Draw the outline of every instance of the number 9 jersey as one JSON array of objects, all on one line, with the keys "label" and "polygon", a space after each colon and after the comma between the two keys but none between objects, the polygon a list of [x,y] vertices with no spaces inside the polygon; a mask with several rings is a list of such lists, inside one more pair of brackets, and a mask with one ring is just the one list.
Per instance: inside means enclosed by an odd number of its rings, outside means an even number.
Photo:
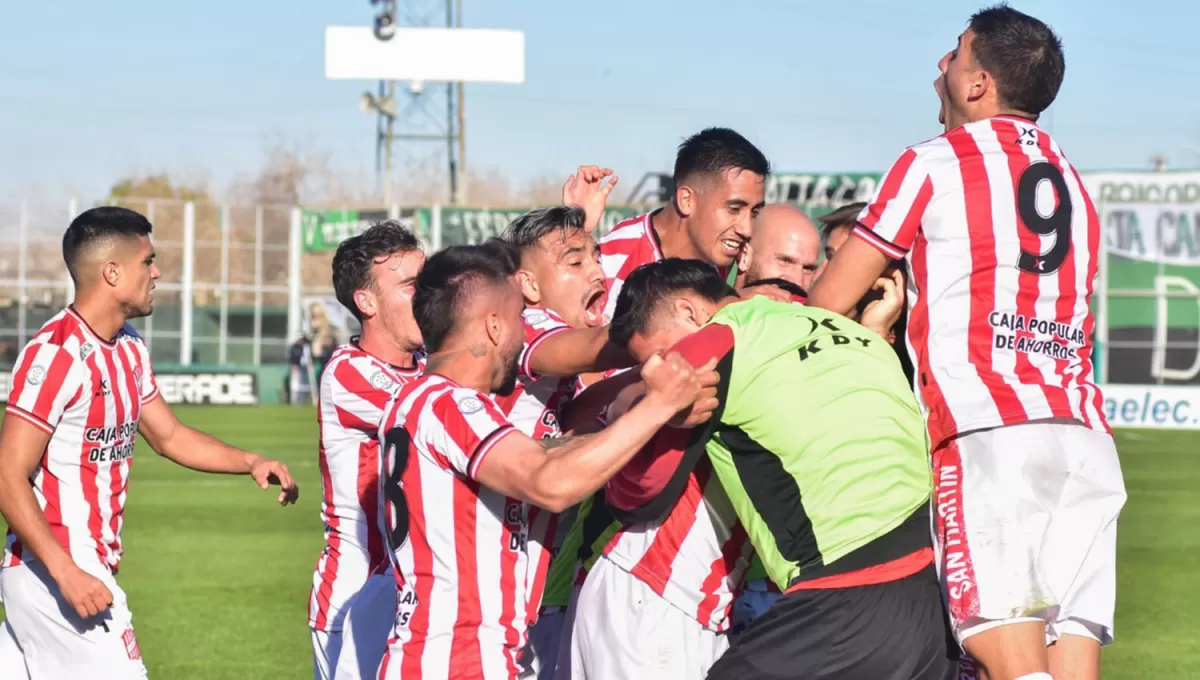
[{"label": "number 9 jersey", "polygon": [[1078,174],[1049,135],[1028,119],[1003,116],[970,123],[907,149],[886,174],[860,218],[855,234],[892,258],[908,260],[909,271],[907,344],[916,366],[915,379],[934,447],[960,433],[1045,418],[1073,418],[1100,432],[1110,432],[1102,412],[1102,396],[1094,383],[1091,338],[1095,323],[1089,306],[1097,274],[1100,227],[1096,210]]}]

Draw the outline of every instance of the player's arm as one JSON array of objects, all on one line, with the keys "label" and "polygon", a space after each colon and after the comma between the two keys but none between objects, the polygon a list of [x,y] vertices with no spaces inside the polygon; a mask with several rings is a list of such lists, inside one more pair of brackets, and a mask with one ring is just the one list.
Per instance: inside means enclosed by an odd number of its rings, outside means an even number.
[{"label": "player's arm", "polygon": [[582,430],[593,431],[592,425],[602,416],[623,390],[631,385],[640,383],[641,377],[637,371],[630,370],[594,383],[572,398],[564,408],[560,418],[564,432],[571,433],[578,433]]},{"label": "player's arm", "polygon": [[562,330],[549,335],[530,350],[528,361],[529,367],[533,374],[546,376],[569,377],[585,373],[600,372],[613,369],[631,367],[636,363],[626,351],[609,342],[609,325],[599,327]]},{"label": "player's arm", "polygon": [[[15,373],[5,417],[0,425],[0,513],[26,549],[44,565],[69,603],[82,618],[91,617],[110,608],[113,597],[103,582],[79,568],[56,538],[34,494],[31,478],[44,456],[53,433],[63,413],[76,399],[80,391],[80,379],[70,354],[58,347],[29,345],[18,358],[16,366],[23,367]],[[34,381],[28,378],[28,366],[31,362],[44,376]]]},{"label": "player's arm", "polygon": [[903,258],[912,246],[919,231],[924,213],[933,195],[933,184],[916,150],[908,149],[883,177],[876,192],[860,215],[854,234],[836,253],[810,292],[808,304],[845,315],[851,311],[882,275],[892,260]]},{"label": "player's arm", "polygon": [[142,409],[139,431],[156,452],[182,466],[203,472],[233,474],[249,474],[263,490],[274,483],[282,487],[278,500],[281,505],[293,504],[298,497],[298,489],[285,464],[232,446],[182,423],[160,394],[145,404]]},{"label": "player's arm", "polygon": [[666,358],[655,357],[642,368],[642,377],[647,386],[646,396],[624,416],[597,434],[538,441],[514,431],[498,440],[474,465],[476,480],[499,493],[524,500],[554,512],[561,512],[583,500],[595,492],[653,437],[658,430],[679,413],[695,404],[706,386],[715,384],[714,364],[695,370],[679,355],[671,355]]}]

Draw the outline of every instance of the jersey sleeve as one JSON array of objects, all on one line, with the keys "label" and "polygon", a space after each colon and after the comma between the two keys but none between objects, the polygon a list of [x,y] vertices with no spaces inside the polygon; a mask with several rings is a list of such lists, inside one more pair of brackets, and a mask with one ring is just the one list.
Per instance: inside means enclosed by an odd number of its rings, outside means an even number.
[{"label": "jersey sleeve", "polygon": [[[682,483],[695,465],[710,433],[711,426],[689,430],[668,427],[661,430],[605,487],[606,498],[613,508],[638,514],[637,520],[644,521],[660,514],[655,508],[668,506],[662,499],[667,497],[672,505],[683,488]],[[721,360],[733,350],[733,331],[726,325],[714,323],[687,337],[672,347],[670,351],[677,352],[695,367],[700,367],[711,359]],[[720,415],[719,410],[709,422],[713,425]]]},{"label": "jersey sleeve", "polygon": [[533,373],[531,365],[531,357],[538,346],[551,336],[571,328],[558,315],[547,309],[539,308],[527,308],[523,313],[523,320],[525,339],[520,359],[520,374],[535,380],[538,376]]},{"label": "jersey sleeve", "polygon": [[932,181],[918,153],[911,147],[896,161],[884,176],[877,190],[859,216],[855,235],[874,246],[886,255],[894,259],[902,259],[912,247],[933,193]]},{"label": "jersey sleeve", "polygon": [[470,389],[457,388],[438,397],[433,406],[433,414],[438,424],[429,435],[429,442],[444,458],[455,471],[471,479],[475,479],[480,465],[489,452],[503,438],[517,431],[490,397]]},{"label": "jersey sleeve", "polygon": [[140,371],[138,375],[139,384],[138,388],[141,395],[141,401],[144,406],[159,396],[159,390],[149,351],[144,343],[138,341],[138,358]]},{"label": "jersey sleeve", "polygon": [[59,345],[35,341],[26,346],[17,358],[16,368],[11,377],[11,384],[6,413],[19,417],[49,434],[53,434],[64,413],[80,396],[83,376],[82,363],[74,354]]}]

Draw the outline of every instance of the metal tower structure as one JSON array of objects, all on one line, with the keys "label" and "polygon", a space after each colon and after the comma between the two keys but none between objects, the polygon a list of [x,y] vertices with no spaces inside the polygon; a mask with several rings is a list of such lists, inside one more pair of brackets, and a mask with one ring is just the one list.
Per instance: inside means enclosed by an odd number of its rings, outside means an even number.
[{"label": "metal tower structure", "polygon": [[[394,80],[380,80],[377,93],[366,92],[362,97],[361,109],[377,113],[376,136],[376,173],[377,189],[388,206],[392,205],[394,184],[393,168],[398,161],[404,172],[419,174],[426,177],[440,175],[444,167],[450,204],[460,204],[464,199],[463,179],[466,167],[464,91],[463,81],[441,82],[427,86],[418,80],[398,88]],[[374,23],[375,38],[386,41],[393,39],[397,28],[462,28],[462,0],[371,0],[371,5],[378,8]]]}]

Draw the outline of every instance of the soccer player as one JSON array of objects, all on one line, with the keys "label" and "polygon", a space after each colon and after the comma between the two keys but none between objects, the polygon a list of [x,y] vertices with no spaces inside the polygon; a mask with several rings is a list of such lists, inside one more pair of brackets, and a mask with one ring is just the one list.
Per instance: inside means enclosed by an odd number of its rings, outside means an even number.
[{"label": "soccer player", "polygon": [[822,237],[824,258],[817,270],[815,278],[820,278],[829,262],[844,243],[851,238],[854,230],[857,226],[859,216],[868,203],[865,202],[855,202],[843,206],[818,218],[822,225]]},{"label": "soccer player", "polygon": [[338,300],[360,323],[361,333],[335,350],[321,377],[318,404],[319,446],[318,459],[322,482],[321,516],[326,542],[316,564],[308,607],[316,679],[373,677],[383,656],[395,611],[396,587],[381,530],[379,487],[378,431],[384,408],[401,385],[417,376],[423,366],[422,339],[412,313],[412,296],[425,256],[416,237],[398,222],[388,219],[340,243],[332,262],[332,280]]},{"label": "soccer player", "polygon": [[[697,677],[724,651],[729,609],[747,563],[748,544],[722,489],[700,469],[671,513],[660,521],[624,527],[613,538],[586,578],[624,583],[609,593],[629,598],[618,607],[635,607],[634,594],[644,590],[654,599],[645,606],[663,616],[652,629],[634,629],[622,622],[582,621],[583,602],[574,622],[570,667],[572,677]],[[674,166],[675,193],[669,205],[615,226],[600,242],[601,264],[609,281],[605,318],[610,318],[625,278],[639,266],[669,257],[697,259],[724,273],[732,266],[751,237],[754,217],[764,205],[764,182],[771,168],[764,154],[736,131],[710,127],[686,139],[679,147]],[[609,630],[608,637],[597,638],[588,629]],[[663,675],[663,663],[674,667],[676,675]],[[586,655],[591,668],[580,667]]]},{"label": "soccer player", "polygon": [[414,599],[400,608],[389,650],[380,667],[379,678],[517,677],[527,626],[530,506],[560,513],[593,493],[669,420],[694,416],[691,407],[715,378],[709,365],[696,372],[678,356],[656,357],[641,368],[647,396],[619,420],[595,435],[538,440],[521,433],[506,419],[491,394],[505,395],[515,388],[525,335],[521,317],[525,304],[505,261],[483,246],[457,246],[431,256],[418,278],[413,307],[429,355],[426,374],[403,387],[388,409],[381,431],[387,477],[384,483],[389,546],[397,581],[413,589]]},{"label": "soccer player", "polygon": [[[710,268],[693,261],[669,259],[637,269],[628,278],[617,303],[611,337],[640,360],[675,350],[697,365],[718,359],[718,406],[711,421],[694,431],[672,474],[648,482],[658,493],[634,512],[652,515],[663,512],[682,493],[689,471],[707,458],[776,587],[786,592],[707,673],[712,679],[805,677],[814,679],[937,680],[952,678],[958,666],[950,661],[929,527],[931,482],[923,418],[890,347],[878,334],[828,311],[752,297],[744,300]],[[595,602],[605,592],[589,579],[580,601]]]},{"label": "soccer player", "polygon": [[[524,298],[525,356],[537,349],[547,338],[568,328],[595,328],[603,325],[602,315],[606,282],[600,266],[598,248],[587,230],[587,216],[583,208],[562,206],[531,211],[515,219],[505,232],[505,242],[515,251],[517,284]],[[541,678],[553,677],[570,586],[569,579],[564,590],[561,575],[555,577],[556,591],[544,592],[550,569],[563,570],[569,562],[573,572],[575,557],[551,560],[575,518],[572,509],[550,519],[544,510],[532,508],[530,521],[533,528],[530,544],[531,576],[529,588],[530,627],[529,642],[522,663]],[[505,417],[522,433],[535,438],[548,439],[562,435],[561,411],[578,390],[578,377],[541,376],[522,370],[513,394],[495,399]]]},{"label": "soccer player", "polygon": [[248,474],[261,489],[280,484],[279,504],[293,504],[299,493],[285,465],[227,445],[180,422],[159,393],[147,348],[127,321],[151,314],[158,270],[150,237],[152,226],[141,214],[122,208],[102,207],[85,211],[71,222],[63,237],[63,257],[76,288],[75,302],[47,322],[17,357],[6,414],[0,429],[0,510],[8,524],[7,544],[0,570],[0,590],[8,622],[24,659],[24,669],[7,668],[5,673],[36,678],[101,677],[118,679],[147,677],[124,593],[114,579],[121,561],[123,512],[137,433],[159,454],[190,469],[213,473]]},{"label": "soccer player", "polygon": [[798,207],[782,203],[764,206],[755,220],[751,241],[743,249],[738,261],[738,271],[735,287],[740,290],[744,285],[767,279],[781,279],[792,283],[804,290],[809,289],[820,263],[820,239],[817,231],[811,220]]},{"label": "soccer player", "polygon": [[935,83],[945,134],[907,149],[887,173],[854,230],[817,283],[809,303],[841,313],[849,309],[868,283],[894,259],[905,258],[912,272],[908,337],[933,446],[941,575],[958,639],[991,679],[1099,678],[1100,648],[1112,641],[1115,600],[1116,523],[1126,495],[1117,452],[1102,410],[1102,396],[1093,379],[1091,338],[1095,323],[1090,304],[1097,272],[1100,226],[1094,206],[1076,170],[1036,119],[1054,100],[1064,75],[1061,41],[1043,22],[1003,5],[976,12],[954,49],[942,58]]}]

